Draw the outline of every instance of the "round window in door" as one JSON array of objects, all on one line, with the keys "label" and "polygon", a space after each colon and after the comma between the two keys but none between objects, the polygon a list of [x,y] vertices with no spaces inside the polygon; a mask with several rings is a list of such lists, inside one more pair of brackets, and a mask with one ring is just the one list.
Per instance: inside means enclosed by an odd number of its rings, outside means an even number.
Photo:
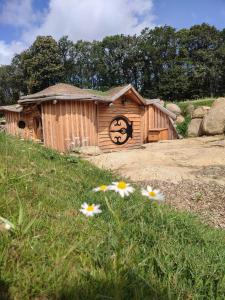
[{"label": "round window in door", "polygon": [[117,145],[122,145],[126,143],[131,137],[132,139],[133,127],[133,122],[132,122],[127,118],[123,116],[116,116],[111,122],[109,128],[109,135],[112,142]]}]

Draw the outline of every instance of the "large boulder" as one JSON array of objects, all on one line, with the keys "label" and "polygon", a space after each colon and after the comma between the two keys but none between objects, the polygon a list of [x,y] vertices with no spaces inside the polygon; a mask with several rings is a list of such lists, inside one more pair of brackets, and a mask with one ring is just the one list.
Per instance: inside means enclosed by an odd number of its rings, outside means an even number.
[{"label": "large boulder", "polygon": [[225,98],[218,98],[213,104],[211,108],[208,113],[204,116],[202,125],[203,133],[207,135],[212,135],[223,134],[225,130]]},{"label": "large boulder", "polygon": [[181,110],[179,106],[173,103],[168,103],[166,106],[167,109],[172,112],[176,115],[179,116],[177,115],[181,115]]},{"label": "large boulder", "polygon": [[182,115],[178,115],[180,116],[177,116],[175,123],[178,124],[180,124],[184,122],[185,120],[185,119]]},{"label": "large boulder", "polygon": [[194,105],[190,103],[190,105],[189,103],[186,109],[186,111],[188,115],[192,115],[192,114],[195,109]]},{"label": "large boulder", "polygon": [[160,100],[160,105],[165,106],[165,104],[164,100]]},{"label": "large boulder", "polygon": [[210,108],[209,106],[200,106],[194,110],[192,114],[192,118],[202,118],[209,112]]},{"label": "large boulder", "polygon": [[188,137],[197,137],[202,135],[202,118],[195,118],[194,120],[193,118],[189,124],[187,133],[188,135]]}]

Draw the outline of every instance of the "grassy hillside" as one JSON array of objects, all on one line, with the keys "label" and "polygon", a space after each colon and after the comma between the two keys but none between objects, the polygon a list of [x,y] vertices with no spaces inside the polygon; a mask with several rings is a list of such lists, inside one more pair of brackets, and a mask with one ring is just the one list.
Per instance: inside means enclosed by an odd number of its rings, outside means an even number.
[{"label": "grassy hillside", "polygon": [[[12,232],[0,233],[0,299],[92,299],[223,299],[225,292],[225,233],[202,224],[193,216],[176,212],[165,205],[159,206],[151,203],[140,195],[140,190],[136,186],[136,192],[124,200],[111,191],[104,193],[93,193],[91,189],[103,183],[108,184],[115,180],[115,176],[99,169],[82,160],[59,155],[38,145],[14,139],[1,134],[0,139],[0,201],[1,215],[14,223],[17,228]],[[102,214],[92,218],[87,218],[78,211],[84,201],[101,204]]]},{"label": "grassy hillside", "polygon": [[215,98],[201,98],[203,99],[189,100],[188,100],[180,102],[176,102],[176,104],[178,104],[181,109],[182,112],[185,116],[186,114],[186,110],[189,104],[193,104],[195,108],[199,107],[200,106],[210,106],[210,108],[215,100]]},{"label": "grassy hillside", "polygon": [[185,117],[185,121],[182,123],[177,125],[177,129],[178,133],[182,135],[184,137],[188,136],[187,135],[188,126],[191,121],[191,117],[188,113],[187,111],[187,107],[191,104],[196,108],[200,106],[210,106],[210,108],[215,100],[214,98],[201,98],[203,99],[189,100],[188,100],[180,102],[175,102],[180,108],[183,116]]}]

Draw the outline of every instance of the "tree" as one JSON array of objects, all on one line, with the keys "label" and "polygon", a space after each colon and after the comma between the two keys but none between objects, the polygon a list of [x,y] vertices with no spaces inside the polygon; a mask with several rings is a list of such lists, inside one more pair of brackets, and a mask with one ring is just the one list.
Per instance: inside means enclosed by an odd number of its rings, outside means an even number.
[{"label": "tree", "polygon": [[154,29],[149,30],[148,28],[143,31],[140,37],[140,45],[141,55],[143,60],[142,75],[142,93],[147,96],[154,97],[162,97],[168,99],[173,98],[180,88],[180,85],[178,85],[176,73],[181,73],[182,70],[179,67],[176,60],[177,58],[177,45],[176,34],[175,29],[169,26],[162,27],[157,27]]},{"label": "tree", "polygon": [[175,28],[168,26],[157,27],[153,29],[145,28],[140,35],[129,36],[121,35],[107,36],[101,41],[81,41],[73,42],[65,35],[57,42],[50,36],[39,36],[30,48],[15,56],[10,66],[0,66],[0,95],[2,103],[9,103],[15,100],[21,94],[33,93],[60,81],[65,82],[84,88],[89,88],[101,90],[105,90],[118,85],[133,84],[146,98],[154,98],[159,97],[168,100],[178,100],[221,95],[225,93],[225,29],[219,31],[213,26],[204,23],[193,26],[189,29],[176,30]]},{"label": "tree", "polygon": [[14,95],[12,87],[11,77],[12,73],[12,68],[13,67],[5,65],[7,66],[1,66],[0,69],[0,105],[4,105],[15,102],[14,101]]},{"label": "tree", "polygon": [[73,83],[74,65],[74,60],[76,55],[74,51],[74,44],[70,39],[69,41],[68,36],[63,36],[58,42],[58,44],[60,59],[63,69],[63,81],[69,83]]},{"label": "tree", "polygon": [[34,43],[28,50],[24,52],[21,59],[22,61],[22,67],[24,74],[26,78],[28,92],[33,93],[41,90],[60,81],[63,77],[63,65],[60,59],[60,52],[59,47],[56,41],[50,36],[38,36]]},{"label": "tree", "polygon": [[192,27],[188,30],[188,34],[185,42],[185,46],[188,52],[190,63],[190,70],[189,74],[190,88],[192,97],[196,97],[213,96],[217,94],[218,90],[218,80],[220,76],[220,66],[222,62],[218,59],[217,52],[219,48],[219,31],[213,26],[204,23],[201,25],[196,25]]}]

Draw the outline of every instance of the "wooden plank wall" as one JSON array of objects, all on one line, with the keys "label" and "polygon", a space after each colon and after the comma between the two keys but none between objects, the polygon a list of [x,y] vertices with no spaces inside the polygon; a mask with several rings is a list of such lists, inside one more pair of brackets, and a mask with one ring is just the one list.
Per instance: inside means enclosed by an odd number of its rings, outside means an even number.
[{"label": "wooden plank wall", "polygon": [[151,129],[156,128],[168,128],[169,139],[171,140],[173,139],[177,139],[178,137],[177,133],[174,128],[172,124],[168,115],[167,115],[163,112],[153,105],[149,105],[145,107],[145,112],[143,116],[142,117],[143,131],[142,139],[143,143],[147,142],[148,131]]},{"label": "wooden plank wall", "polygon": [[[127,99],[127,102],[124,104],[121,103],[121,99],[117,99],[111,107],[107,104],[99,104],[98,109],[98,145],[104,152],[117,151],[124,149],[131,149],[141,145],[142,141],[141,140],[141,114],[144,114],[144,110],[135,102],[130,99]],[[128,140],[125,144],[121,145],[117,145],[112,142],[109,135],[109,127],[111,122],[113,118],[119,115],[127,117],[131,121],[133,121],[133,138]]]},{"label": "wooden plank wall", "polygon": [[52,102],[47,102],[42,104],[42,120],[43,126],[44,144],[48,147],[55,149],[62,152],[70,151],[77,147],[84,146],[92,146],[97,145],[97,136],[96,123],[97,107],[94,102],[74,101],[59,101],[55,104]]},{"label": "wooden plank wall", "polygon": [[[28,139],[33,139],[34,137],[33,115],[32,113],[28,114],[12,112],[7,111],[7,112],[3,113],[5,114],[6,122],[6,132],[9,134],[17,136],[21,138]],[[19,128],[18,125],[17,125],[20,120],[22,120],[26,123],[26,127],[23,129]]]}]

